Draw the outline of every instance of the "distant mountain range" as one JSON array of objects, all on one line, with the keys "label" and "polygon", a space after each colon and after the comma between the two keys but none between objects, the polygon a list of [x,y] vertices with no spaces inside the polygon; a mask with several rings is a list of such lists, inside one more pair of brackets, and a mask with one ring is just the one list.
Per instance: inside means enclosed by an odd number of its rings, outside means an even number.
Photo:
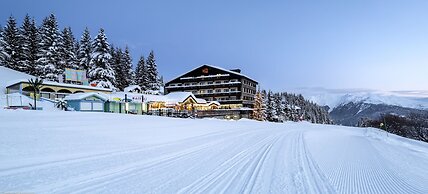
[{"label": "distant mountain range", "polygon": [[413,113],[418,114],[428,115],[428,91],[391,91],[389,92],[370,90],[357,89],[345,90],[317,88],[300,88],[289,90],[289,91],[302,94],[307,99],[327,108],[329,111],[330,116],[336,124],[355,126],[363,118],[376,119],[382,114],[391,113],[404,116],[408,116]]}]

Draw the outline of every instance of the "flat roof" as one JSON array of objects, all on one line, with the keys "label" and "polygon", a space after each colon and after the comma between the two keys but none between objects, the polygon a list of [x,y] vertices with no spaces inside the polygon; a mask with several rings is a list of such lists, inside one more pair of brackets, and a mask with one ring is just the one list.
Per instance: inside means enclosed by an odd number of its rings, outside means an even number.
[{"label": "flat roof", "polygon": [[[102,88],[90,86],[82,85],[69,84],[65,83],[61,83],[50,81],[45,81],[44,79],[43,84],[43,85],[50,86],[55,86],[72,88],[85,89],[101,91],[112,92],[112,90],[107,88]],[[8,82],[6,88],[10,87],[10,86],[21,83],[28,83],[28,80],[22,79],[18,79],[20,80],[15,80]]]}]

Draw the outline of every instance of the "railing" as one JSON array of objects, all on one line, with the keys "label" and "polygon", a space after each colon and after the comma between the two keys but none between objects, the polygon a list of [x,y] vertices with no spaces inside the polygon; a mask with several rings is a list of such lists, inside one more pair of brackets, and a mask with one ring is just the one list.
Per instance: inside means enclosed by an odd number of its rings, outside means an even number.
[{"label": "railing", "polygon": [[200,76],[192,77],[184,77],[180,78],[180,80],[184,80],[195,79],[207,78],[218,77],[227,77],[231,75],[229,74],[217,74],[215,75]]},{"label": "railing", "polygon": [[235,82],[229,82],[223,83],[225,82],[219,83],[205,84],[189,85],[181,85],[179,86],[177,85],[171,86],[172,85],[164,87],[167,88],[182,88],[199,87],[214,86],[231,85],[239,84],[242,82],[237,81]]}]

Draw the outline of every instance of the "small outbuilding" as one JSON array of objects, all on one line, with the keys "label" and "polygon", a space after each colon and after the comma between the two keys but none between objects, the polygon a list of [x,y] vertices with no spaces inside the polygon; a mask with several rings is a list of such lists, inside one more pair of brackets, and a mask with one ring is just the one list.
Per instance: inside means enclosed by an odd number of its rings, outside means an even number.
[{"label": "small outbuilding", "polygon": [[104,109],[105,103],[108,99],[104,94],[94,93],[79,93],[75,94],[71,94],[65,97],[64,99],[67,103],[68,106],[76,111],[95,112],[104,112]]},{"label": "small outbuilding", "polygon": [[117,113],[122,113],[139,114],[143,114],[143,94],[136,93],[122,92],[114,92],[116,93],[109,94],[105,106],[105,110],[106,112]]}]

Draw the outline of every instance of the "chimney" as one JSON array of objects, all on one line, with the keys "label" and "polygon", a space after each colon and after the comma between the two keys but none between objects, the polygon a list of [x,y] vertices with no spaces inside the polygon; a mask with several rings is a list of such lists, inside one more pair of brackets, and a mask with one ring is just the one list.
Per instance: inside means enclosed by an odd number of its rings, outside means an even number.
[{"label": "chimney", "polygon": [[236,73],[241,73],[241,70],[239,69],[232,69],[229,71],[238,72]]}]

